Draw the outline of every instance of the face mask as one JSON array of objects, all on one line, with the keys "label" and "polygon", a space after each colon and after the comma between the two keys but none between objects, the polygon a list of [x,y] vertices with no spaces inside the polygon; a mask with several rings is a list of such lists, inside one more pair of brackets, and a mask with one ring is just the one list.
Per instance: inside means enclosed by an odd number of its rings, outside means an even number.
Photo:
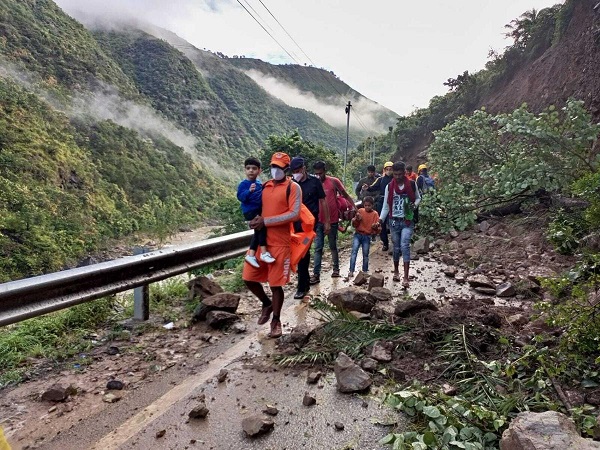
[{"label": "face mask", "polygon": [[280,168],[271,168],[271,174],[272,178],[278,181],[283,179],[285,176],[285,172]]},{"label": "face mask", "polygon": [[295,173],[292,175],[295,181],[298,182],[302,179],[303,175],[303,173]]}]

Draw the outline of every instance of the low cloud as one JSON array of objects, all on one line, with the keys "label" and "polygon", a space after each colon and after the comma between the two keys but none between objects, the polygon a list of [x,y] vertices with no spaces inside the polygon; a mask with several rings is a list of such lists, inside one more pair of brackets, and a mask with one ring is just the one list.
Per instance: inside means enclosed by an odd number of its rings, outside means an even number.
[{"label": "low cloud", "polygon": [[[74,96],[70,102],[66,103],[62,100],[57,100],[51,92],[39,86],[39,77],[15,66],[5,61],[0,61],[0,76],[13,81],[27,90],[36,94],[54,108],[71,118],[86,116],[92,117],[97,120],[110,120],[121,126],[134,130],[142,136],[152,136],[160,135],[186,151],[195,160],[200,162],[215,175],[224,179],[232,179],[239,176],[240,172],[221,167],[211,154],[204,154],[202,142],[192,135],[164,118],[149,106],[122,99],[114,87],[104,84],[96,92],[79,93]],[[194,109],[201,109],[206,107],[206,102],[199,101],[191,105]]]},{"label": "low cloud", "polygon": [[[347,117],[345,111],[346,102],[351,100],[353,107],[352,111],[357,115],[360,122],[355,124],[362,129],[361,123],[370,132],[378,132],[387,131],[388,124],[382,122],[377,116],[386,110],[376,103],[363,97],[359,98],[352,96],[345,97],[339,96],[331,96],[325,100],[318,98],[311,92],[302,91],[295,86],[255,69],[252,69],[244,72],[270,94],[278,98],[290,106],[304,109],[314,113],[332,126],[340,128],[346,127]],[[351,125],[352,123],[353,115],[351,111]]]}]

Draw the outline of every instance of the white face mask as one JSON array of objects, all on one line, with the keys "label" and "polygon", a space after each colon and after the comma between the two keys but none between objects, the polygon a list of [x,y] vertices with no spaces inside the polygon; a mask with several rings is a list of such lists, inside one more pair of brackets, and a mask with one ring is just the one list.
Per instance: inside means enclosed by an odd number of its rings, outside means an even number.
[{"label": "white face mask", "polygon": [[303,178],[303,173],[295,173],[292,175],[295,181],[298,182]]},{"label": "white face mask", "polygon": [[271,174],[272,178],[278,181],[282,180],[285,176],[285,172],[280,168],[276,168],[272,167],[271,170]]}]

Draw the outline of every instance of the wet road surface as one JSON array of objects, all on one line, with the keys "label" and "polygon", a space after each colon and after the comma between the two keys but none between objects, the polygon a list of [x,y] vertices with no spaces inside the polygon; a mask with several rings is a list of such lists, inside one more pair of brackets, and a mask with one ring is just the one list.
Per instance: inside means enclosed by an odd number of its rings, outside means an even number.
[{"label": "wet road surface", "polygon": [[[398,416],[379,404],[381,394],[373,387],[367,396],[338,394],[333,372],[325,373],[318,385],[307,385],[306,380],[307,371],[277,367],[270,357],[276,350],[274,341],[267,338],[268,325],[257,327],[254,316],[248,323],[248,334],[241,336],[224,336],[220,343],[206,351],[207,364],[193,369],[182,367],[167,373],[156,382],[126,396],[119,402],[108,406],[102,413],[88,418],[45,443],[39,448],[58,449],[93,448],[98,450],[113,449],[186,449],[190,448],[213,449],[379,449],[377,441],[388,433],[389,428],[378,424],[398,420]],[[391,280],[392,257],[382,251],[379,243],[372,245],[370,261],[372,271],[381,270],[386,277],[386,287],[390,288],[396,301],[407,295],[414,297],[421,291],[430,299],[443,303],[450,296],[470,296],[469,288],[445,277],[439,263],[425,260],[413,261],[411,267],[411,286],[406,290]],[[316,321],[317,317],[307,303],[292,299],[295,288],[294,279],[287,288],[283,314],[284,332],[297,325]],[[245,437],[241,424],[243,417],[261,412],[268,405],[276,406],[280,412],[273,418],[275,426],[272,432],[255,440]],[[312,287],[310,295],[325,297],[332,290],[350,285],[351,281],[340,278],[330,279],[325,261],[320,284]],[[188,412],[197,405],[200,394],[206,395],[206,404],[210,411],[205,420],[188,419]],[[305,391],[316,397],[317,405],[304,407],[302,401]],[[349,250],[341,250],[342,275],[347,274]],[[230,371],[224,383],[217,383],[216,376],[223,367]],[[336,422],[344,423],[344,430],[339,431],[332,425]],[[261,308],[256,304],[256,317]],[[164,436],[156,437],[164,429]]]}]

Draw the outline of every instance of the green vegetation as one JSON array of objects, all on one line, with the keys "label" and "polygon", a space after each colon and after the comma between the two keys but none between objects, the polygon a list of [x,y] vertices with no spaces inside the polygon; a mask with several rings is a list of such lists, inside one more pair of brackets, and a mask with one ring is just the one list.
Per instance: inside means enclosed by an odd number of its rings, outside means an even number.
[{"label": "green vegetation", "polygon": [[88,350],[93,344],[89,337],[90,333],[95,332],[98,327],[110,323],[115,317],[113,306],[114,299],[102,299],[87,303],[54,313],[24,321],[18,324],[0,329],[0,387],[4,387],[7,383],[19,381],[26,370],[30,358],[47,358],[52,361],[59,361],[83,351]]},{"label": "green vegetation", "polygon": [[[180,52],[162,40],[157,39],[140,31],[120,32],[106,32],[96,31],[94,35],[104,50],[116,59],[123,70],[134,82],[142,94],[149,98],[153,108],[160,112],[166,117],[200,138],[198,151],[202,154],[210,154],[210,150],[219,150],[229,163],[237,164],[242,157],[256,145],[248,139],[242,124],[226,107],[213,91],[191,61]],[[222,152],[225,147],[228,152]]]},{"label": "green vegetation", "polygon": [[7,61],[15,64],[17,68],[24,69],[39,76],[44,88],[61,90],[66,93],[70,90],[98,89],[100,81],[119,88],[121,94],[128,98],[138,97],[135,87],[114,62],[103,53],[96,42],[82,25],[67,15],[51,0],[3,0],[0,4],[0,53]]},{"label": "green vegetation", "polygon": [[388,340],[397,338],[406,332],[408,328],[404,326],[360,320],[345,310],[337,308],[316,297],[311,303],[312,307],[319,313],[325,325],[317,331],[308,344],[304,346],[300,352],[290,356],[279,355],[275,358],[279,364],[284,366],[305,363],[330,363],[335,360],[339,352],[343,352],[352,358],[359,357],[363,349],[382,339]]},{"label": "green vegetation", "polygon": [[57,270],[73,263],[79,258],[102,247],[109,238],[120,238],[135,232],[148,232],[164,238],[180,226],[198,223],[200,216],[199,210],[209,210],[216,201],[229,193],[212,176],[199,166],[180,148],[161,137],[145,139],[135,132],[108,121],[100,122],[82,118],[72,122],[33,95],[7,81],[0,80],[0,161],[0,282]]},{"label": "green vegetation", "polygon": [[582,358],[575,353],[558,352],[543,345],[541,335],[536,344],[519,348],[510,346],[508,340],[501,336],[493,336],[497,343],[504,347],[504,351],[496,360],[486,361],[478,357],[477,344],[486,331],[473,326],[461,326],[450,333],[437,346],[444,377],[458,390],[455,395],[446,395],[436,386],[424,386],[417,383],[387,395],[386,404],[408,415],[411,419],[413,426],[411,431],[393,432],[380,441],[400,449],[497,449],[502,432],[506,429],[511,419],[522,411],[568,410],[584,436],[592,436],[596,418],[588,408],[561,404],[556,389],[557,384],[596,387],[600,381],[597,366],[588,358]]},{"label": "green vegetation", "polygon": [[540,114],[535,115],[527,110],[526,105],[508,114],[491,115],[481,110],[470,116],[463,116],[436,133],[436,138],[429,151],[431,165],[443,181],[443,186],[432,195],[428,195],[421,212],[425,226],[442,231],[454,228],[463,230],[475,220],[476,213],[514,202],[522,202],[548,192],[559,192],[568,189],[573,180],[568,174],[589,174],[595,172],[600,161],[591,150],[594,141],[600,133],[600,126],[592,123],[590,116],[579,101],[570,100],[560,111],[552,106]]},{"label": "green vegetation", "polygon": [[432,133],[451,123],[463,115],[468,115],[481,106],[481,102],[491,93],[505,88],[518,70],[560,41],[571,19],[576,0],[568,0],[563,4],[545,8],[539,11],[531,10],[506,25],[506,35],[514,41],[500,54],[491,51],[485,69],[475,73],[464,72],[444,83],[451,90],[446,95],[433,97],[427,108],[420,108],[410,115],[399,118],[395,126],[388,135],[375,136],[368,139],[358,146],[356,151],[349,154],[349,164],[352,173],[364,172],[364,167],[369,164],[371,149],[374,148],[377,167],[382,167],[383,162],[390,159],[403,160],[414,148],[425,148],[433,139]]}]

